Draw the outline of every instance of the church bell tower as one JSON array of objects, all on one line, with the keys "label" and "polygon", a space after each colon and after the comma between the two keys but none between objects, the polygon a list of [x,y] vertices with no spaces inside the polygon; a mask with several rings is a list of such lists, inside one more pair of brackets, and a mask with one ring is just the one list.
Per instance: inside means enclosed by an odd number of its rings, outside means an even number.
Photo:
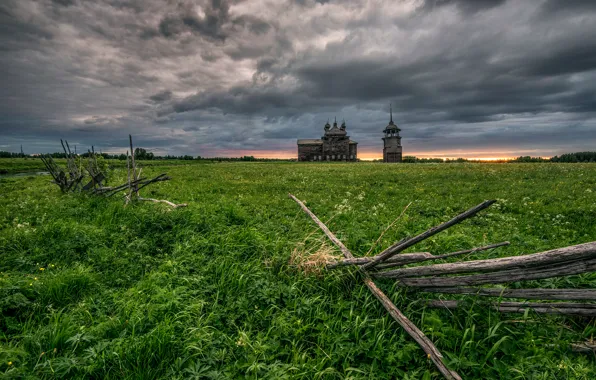
[{"label": "church bell tower", "polygon": [[382,140],[384,141],[383,158],[383,162],[402,162],[402,152],[401,137],[398,133],[401,131],[393,121],[392,116],[392,108],[390,104],[390,121],[386,128],[383,130],[384,136]]}]

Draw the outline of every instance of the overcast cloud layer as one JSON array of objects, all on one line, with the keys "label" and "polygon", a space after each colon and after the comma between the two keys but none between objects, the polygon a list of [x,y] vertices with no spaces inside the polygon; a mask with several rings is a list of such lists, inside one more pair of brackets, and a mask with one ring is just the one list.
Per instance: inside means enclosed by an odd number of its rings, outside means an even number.
[{"label": "overcast cloud layer", "polygon": [[19,151],[21,143],[27,153],[59,150],[60,137],[85,148],[92,144],[107,152],[123,152],[130,132],[137,144],[161,154],[290,156],[296,156],[296,138],[319,138],[328,118],[346,119],[349,135],[359,143],[360,157],[381,156],[382,131],[388,121],[389,102],[393,103],[394,119],[402,129],[404,154],[460,157],[547,156],[573,151],[596,150],[596,0],[541,1],[509,0],[316,0],[179,0],[2,0],[0,10],[0,150]]}]

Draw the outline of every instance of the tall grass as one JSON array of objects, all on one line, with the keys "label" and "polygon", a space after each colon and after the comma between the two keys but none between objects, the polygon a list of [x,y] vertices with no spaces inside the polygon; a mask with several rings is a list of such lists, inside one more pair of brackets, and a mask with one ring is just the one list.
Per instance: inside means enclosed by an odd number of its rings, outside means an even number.
[{"label": "tall grass", "polygon": [[[439,374],[421,349],[395,323],[350,270],[314,273],[296,264],[296,247],[316,253],[324,241],[315,226],[286,195],[291,191],[306,203],[356,254],[365,254],[406,205],[413,202],[402,218],[386,232],[370,254],[377,253],[395,241],[424,230],[485,199],[499,199],[498,203],[483,214],[421,243],[409,251],[425,250],[440,254],[509,239],[513,245],[499,250],[471,254],[467,259],[522,254],[596,240],[596,165],[587,164],[476,165],[472,164],[432,165],[253,163],[224,163],[209,165],[146,167],[147,175],[167,171],[174,179],[145,189],[148,196],[189,203],[189,208],[172,210],[161,204],[136,204],[123,207],[122,199],[102,199],[73,194],[64,195],[45,178],[0,178],[0,370],[6,377],[140,379],[236,378],[343,379],[439,378]],[[467,307],[456,311],[425,309],[424,298],[437,296],[408,292],[389,281],[379,282],[383,290],[435,342],[452,367],[468,378],[595,378],[595,356],[571,352],[568,343],[592,338],[596,325],[589,319],[525,314],[502,315],[477,305],[475,297],[464,297]],[[526,286],[564,287],[594,287],[596,276],[590,274],[522,284]],[[125,172],[116,170],[116,180],[124,178]]]}]

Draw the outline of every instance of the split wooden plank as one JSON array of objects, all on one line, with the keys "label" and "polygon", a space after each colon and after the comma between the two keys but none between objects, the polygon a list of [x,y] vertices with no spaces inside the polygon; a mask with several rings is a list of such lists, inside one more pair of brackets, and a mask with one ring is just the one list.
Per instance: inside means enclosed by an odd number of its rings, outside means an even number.
[{"label": "split wooden plank", "polygon": [[364,269],[371,269],[377,265],[385,261],[394,255],[416,244],[469,218],[475,215],[480,211],[488,207],[497,201],[494,200],[488,200],[462,213],[450,220],[438,226],[436,226],[416,236],[405,241],[394,244],[379,254],[372,260],[361,267]]},{"label": "split wooden plank", "polygon": [[[596,271],[596,259],[590,259],[588,260],[581,260],[531,268],[527,269],[515,269],[483,274],[467,275],[463,276],[445,277],[399,278],[397,281],[398,285],[416,287],[422,287],[426,288],[435,287],[446,287],[509,283],[511,282],[533,280],[579,274]],[[373,274],[373,277],[383,277],[383,272]]]},{"label": "split wooden plank", "polygon": [[[454,252],[440,255],[432,255],[428,258],[423,260],[419,260],[418,262],[422,262],[426,261],[444,259],[457,256],[488,250],[511,244],[507,241],[498,243],[476,248]],[[382,264],[375,267],[376,270],[381,270],[391,268],[400,265],[391,261],[402,256],[407,254],[400,254],[402,255],[397,255],[389,259]]]},{"label": "split wooden plank", "polygon": [[[374,268],[378,270],[399,266],[433,260],[443,259],[456,256],[492,249],[511,244],[507,241],[481,247],[438,255],[434,255],[428,252],[421,252],[407,253],[393,256],[381,264]],[[360,257],[352,259],[344,259],[340,261],[328,264],[325,268],[329,269],[334,269],[345,266],[358,265],[363,265],[374,259],[374,257]]]},{"label": "split wooden plank", "polygon": [[[538,313],[586,316],[591,317],[596,316],[596,304],[574,303],[543,303],[503,302],[498,303],[492,303],[488,305],[500,312],[507,313],[523,313],[528,309]],[[441,308],[456,309],[462,306],[462,302],[457,300],[431,300],[426,303],[427,306],[437,308]]]},{"label": "split wooden plank", "polygon": [[[389,313],[420,346],[433,362],[442,374],[448,379],[462,379],[456,372],[450,369],[444,363],[442,355],[426,335],[402,313],[380,289],[379,289],[366,272],[361,271],[364,282],[369,289]],[[355,258],[346,246],[315,216],[301,201],[291,194],[288,196],[295,201],[313,220],[321,229],[325,234],[340,250],[346,259]]]},{"label": "split wooden plank", "polygon": [[584,259],[596,258],[596,242],[591,242],[532,254],[501,258],[469,261],[463,262],[438,264],[400,269],[379,273],[379,277],[397,278],[410,277],[417,277],[435,275],[490,272],[520,268],[529,268],[564,262],[579,260]]},{"label": "split wooden plank", "polygon": [[[395,256],[387,260],[385,263],[394,263],[398,265],[404,265],[433,259],[435,256],[428,252],[416,252],[414,253],[407,253]],[[352,259],[346,259],[339,261],[333,263],[327,264],[326,269],[334,269],[345,266],[358,265],[363,265],[371,261],[373,257],[359,257]]]},{"label": "split wooden plank", "polygon": [[546,289],[542,288],[530,289],[485,288],[455,287],[453,288],[427,288],[417,289],[418,291],[434,293],[453,294],[461,294],[508,298],[534,299],[549,300],[589,300],[596,301],[596,289]]}]

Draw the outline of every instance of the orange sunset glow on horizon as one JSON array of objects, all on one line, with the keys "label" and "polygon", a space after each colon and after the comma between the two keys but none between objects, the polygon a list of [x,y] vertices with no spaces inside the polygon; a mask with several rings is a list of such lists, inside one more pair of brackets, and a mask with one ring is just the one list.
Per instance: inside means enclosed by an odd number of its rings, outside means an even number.
[{"label": "orange sunset glow on horizon", "polygon": [[[421,151],[419,152],[404,152],[404,156],[413,156],[419,158],[433,158],[448,159],[452,160],[460,158],[477,161],[498,161],[511,160],[521,156],[529,156],[545,158],[549,158],[552,156],[524,151],[518,152],[507,151],[503,152],[495,151],[496,152],[460,151],[455,152],[451,151],[438,152]],[[295,151],[275,150],[223,150],[211,155],[204,157],[234,157],[251,156],[262,159],[276,159],[289,160],[296,159],[297,155]],[[371,150],[359,152],[358,157],[361,161],[383,160],[382,149],[375,151]]]}]

